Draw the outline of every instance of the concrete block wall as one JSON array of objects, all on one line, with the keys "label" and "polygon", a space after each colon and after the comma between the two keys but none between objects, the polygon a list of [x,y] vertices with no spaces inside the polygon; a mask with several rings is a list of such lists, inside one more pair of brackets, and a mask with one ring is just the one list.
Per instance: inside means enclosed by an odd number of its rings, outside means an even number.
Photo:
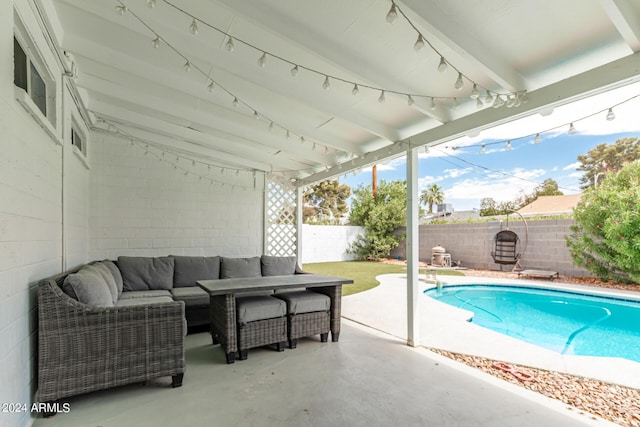
[{"label": "concrete block wall", "polygon": [[[71,106],[66,104],[62,71],[42,33],[30,1],[0,2],[0,288],[0,396],[0,402],[24,404],[30,409],[37,386],[36,370],[37,294],[35,284],[41,279],[66,269],[67,262],[78,263],[86,260],[88,236],[88,203],[86,199],[89,170],[79,157],[72,155],[69,133]],[[16,16],[29,30],[29,35],[46,64],[53,81],[56,104],[54,125],[55,137],[44,130],[39,120],[16,100],[16,89],[14,85],[13,40]],[[3,412],[0,416],[0,426],[23,426],[32,424],[32,414],[28,411]],[[74,214],[64,215],[65,204],[73,208]]]},{"label": "concrete block wall", "polygon": [[303,224],[302,229],[302,263],[326,262],[339,261],[349,261],[355,259],[354,255],[347,253],[350,243],[354,241],[358,235],[364,233],[363,227],[357,226],[343,226],[315,225]]},{"label": "concrete block wall", "polygon": [[261,254],[263,250],[264,199],[262,193],[264,182],[258,181],[255,190],[252,175],[242,173],[237,176],[232,172],[224,175],[225,186],[204,181],[192,174],[186,175],[166,162],[159,161],[157,157],[145,154],[145,149],[119,137],[94,133],[91,164],[90,225],[89,259],[115,258],[120,255],[142,256],[185,255],[196,255],[253,256]]},{"label": "concrete block wall", "polygon": [[[513,267],[509,265],[501,266],[493,262],[491,255],[494,244],[494,236],[501,230],[507,227],[506,221],[493,221],[484,223],[444,224],[428,224],[419,226],[419,261],[430,262],[432,248],[439,245],[444,247],[451,255],[453,261],[461,261],[462,266],[477,268],[509,271]],[[521,264],[523,268],[538,269],[556,271],[563,275],[592,276],[587,270],[573,264],[571,254],[565,243],[565,236],[571,233],[570,227],[575,223],[572,219],[548,219],[550,220],[527,221],[526,227],[523,221],[510,221],[508,225],[510,230],[516,232],[521,240],[522,259]],[[395,256],[406,257],[405,245],[404,241],[390,255]]]}]

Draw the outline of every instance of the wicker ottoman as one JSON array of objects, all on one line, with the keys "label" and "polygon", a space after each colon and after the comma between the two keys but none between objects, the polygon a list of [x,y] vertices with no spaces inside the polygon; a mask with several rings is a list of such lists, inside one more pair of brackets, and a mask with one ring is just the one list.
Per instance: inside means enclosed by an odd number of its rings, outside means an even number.
[{"label": "wicker ottoman", "polygon": [[297,290],[299,291],[283,292],[274,294],[274,297],[285,301],[287,305],[288,333],[289,348],[296,348],[298,338],[306,337],[320,334],[321,342],[327,342],[330,325],[330,309],[331,303],[330,298],[326,295],[307,290]]},{"label": "wicker ottoman", "polygon": [[272,344],[276,345],[278,351],[283,351],[287,337],[286,303],[279,299],[268,296],[237,296],[236,301],[238,332],[238,351],[240,360],[247,360],[248,349]]}]

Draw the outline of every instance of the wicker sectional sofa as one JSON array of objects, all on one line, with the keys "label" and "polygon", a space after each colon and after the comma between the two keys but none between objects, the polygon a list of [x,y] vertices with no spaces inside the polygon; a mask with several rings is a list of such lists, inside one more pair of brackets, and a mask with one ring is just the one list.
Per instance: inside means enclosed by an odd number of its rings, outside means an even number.
[{"label": "wicker sectional sofa", "polygon": [[[117,261],[96,261],[43,280],[38,285],[38,383],[37,402],[51,402],[70,396],[171,375],[173,388],[181,386],[186,366],[184,343],[187,327],[209,323],[209,295],[195,284],[197,280],[244,277],[248,275],[281,273],[282,260],[291,267],[291,257],[263,257],[243,258],[172,256],[162,257],[132,257],[120,256]],[[295,270],[288,273],[301,272],[293,258]]]}]

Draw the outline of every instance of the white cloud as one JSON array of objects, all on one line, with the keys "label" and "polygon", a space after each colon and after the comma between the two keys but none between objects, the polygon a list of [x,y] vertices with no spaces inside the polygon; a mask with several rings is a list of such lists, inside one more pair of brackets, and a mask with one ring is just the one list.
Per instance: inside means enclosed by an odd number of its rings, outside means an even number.
[{"label": "white cloud", "polygon": [[519,196],[532,192],[538,184],[535,180],[545,175],[546,171],[542,169],[524,170],[526,169],[516,169],[509,172],[509,176],[502,175],[498,173],[492,173],[489,177],[483,178],[471,178],[456,182],[453,187],[445,189],[445,199],[448,203],[451,199],[456,200],[477,201],[483,198],[489,197],[499,202],[512,200]]},{"label": "white cloud", "polygon": [[563,170],[565,171],[570,170],[574,170],[582,164],[579,162],[575,162],[563,167],[562,171]]},{"label": "white cloud", "polygon": [[463,175],[473,172],[473,168],[469,167],[468,168],[460,169],[446,169],[444,170],[445,176],[445,178],[456,178]]}]

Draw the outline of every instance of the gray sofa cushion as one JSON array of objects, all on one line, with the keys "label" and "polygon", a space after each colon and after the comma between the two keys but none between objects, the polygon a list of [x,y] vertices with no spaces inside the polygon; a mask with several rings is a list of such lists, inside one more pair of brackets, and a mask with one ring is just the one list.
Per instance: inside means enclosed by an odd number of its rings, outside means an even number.
[{"label": "gray sofa cushion", "polygon": [[275,297],[283,300],[287,303],[288,313],[292,315],[306,313],[310,313],[320,311],[329,311],[331,302],[329,296],[315,292],[303,290],[299,291],[285,292],[276,294]]},{"label": "gray sofa cushion", "polygon": [[173,299],[177,301],[184,301],[186,307],[203,306],[208,306],[210,301],[210,297],[208,293],[202,289],[198,287],[193,286],[191,287],[183,287],[175,288],[171,290],[171,294],[173,295]]},{"label": "gray sofa cushion", "polygon": [[102,275],[109,289],[112,296],[112,300],[114,305],[118,299],[118,291],[115,279],[113,275],[107,266],[103,263],[99,261],[94,263],[87,267],[92,267]]},{"label": "gray sofa cushion", "polygon": [[94,266],[86,266],[77,272],[66,277],[63,283],[63,290],[73,298],[85,304],[95,307],[113,307],[114,305],[112,294],[102,274]]},{"label": "gray sofa cushion", "polygon": [[237,316],[239,324],[244,324],[255,321],[283,317],[286,315],[286,303],[282,300],[268,296],[237,296],[236,301]]},{"label": "gray sofa cushion", "polygon": [[162,296],[158,297],[137,298],[127,299],[121,299],[114,305],[117,307],[133,306],[162,303],[174,302],[170,296]]},{"label": "gray sofa cushion", "polygon": [[196,286],[196,281],[201,280],[208,280],[219,279],[220,275],[220,257],[173,256],[171,256],[174,260],[174,278],[173,276],[174,287],[191,287]]},{"label": "gray sofa cushion", "polygon": [[167,297],[171,298],[171,292],[168,290],[145,290],[141,291],[127,291],[122,293],[119,300],[138,299],[142,298],[159,297]]},{"label": "gray sofa cushion", "polygon": [[261,258],[261,270],[262,276],[269,276],[292,275],[296,273],[296,265],[297,267],[296,257],[293,256],[289,257],[283,257],[263,255]]},{"label": "gray sofa cushion", "polygon": [[261,264],[260,257],[246,258],[232,258],[222,257],[221,264],[220,279],[234,278],[261,277]]},{"label": "gray sofa cushion", "polygon": [[102,262],[110,271],[115,281],[118,294],[118,299],[123,291],[123,281],[121,273],[117,266],[110,260],[106,259],[102,261]]},{"label": "gray sofa cushion", "polygon": [[174,264],[174,258],[168,257],[136,257],[120,256],[118,259],[118,267],[122,275],[123,281],[123,289],[126,291],[162,289],[170,290],[173,286]]}]

